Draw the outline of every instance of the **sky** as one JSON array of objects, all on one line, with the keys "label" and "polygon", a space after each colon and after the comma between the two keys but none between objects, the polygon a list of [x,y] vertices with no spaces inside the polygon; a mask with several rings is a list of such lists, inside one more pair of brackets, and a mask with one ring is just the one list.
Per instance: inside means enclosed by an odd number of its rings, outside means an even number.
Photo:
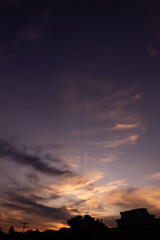
[{"label": "sky", "polygon": [[0,226],[3,231],[7,231],[11,225],[19,231],[19,222],[27,222],[29,229],[58,229],[67,225],[67,220],[77,215],[89,214],[93,217],[101,219],[108,227],[114,227],[121,211],[143,207],[156,216],[160,216],[160,146],[160,114],[159,110],[160,100],[160,4],[158,0],[122,0],[31,0],[1,0],[0,5],[0,133]]}]

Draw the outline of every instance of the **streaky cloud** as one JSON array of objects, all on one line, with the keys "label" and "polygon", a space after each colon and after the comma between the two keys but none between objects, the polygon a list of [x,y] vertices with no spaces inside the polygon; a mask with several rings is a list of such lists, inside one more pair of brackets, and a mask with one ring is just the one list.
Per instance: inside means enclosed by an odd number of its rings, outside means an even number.
[{"label": "streaky cloud", "polygon": [[64,222],[71,217],[71,215],[67,209],[63,206],[58,208],[54,207],[47,206],[40,203],[36,203],[38,202],[34,200],[32,196],[31,197],[27,197],[22,195],[17,194],[13,192],[9,192],[5,194],[7,194],[8,202],[2,204],[3,206],[13,210],[18,210],[31,215],[37,215],[43,217],[47,219],[59,221],[64,221]]},{"label": "streaky cloud", "polygon": [[133,135],[126,137],[122,139],[118,139],[109,141],[101,142],[94,142],[91,144],[99,146],[103,148],[114,148],[118,147],[122,145],[132,145],[136,143],[138,138],[140,137],[138,136],[140,135],[137,134]]},{"label": "streaky cloud", "polygon": [[133,124],[116,124],[116,126],[112,128],[108,129],[111,130],[126,130],[133,129],[139,127],[139,124],[137,123]]},{"label": "streaky cloud", "polygon": [[159,213],[159,188],[152,187],[140,188],[136,188],[128,187],[126,188],[116,189],[106,195],[106,198],[107,196],[109,200],[107,202],[108,205],[117,207],[122,210],[127,210],[133,208],[138,208],[145,207],[149,209],[153,212],[157,214],[158,211]]},{"label": "streaky cloud", "polygon": [[[62,175],[71,176],[75,175],[71,171],[65,168],[63,169],[59,169],[53,166],[51,166],[45,162],[38,156],[29,154],[25,151],[20,150],[6,140],[0,139],[0,158],[3,159],[16,162],[17,163],[23,166],[29,166],[36,170],[44,174],[51,176],[60,176]],[[57,158],[52,158],[52,162],[57,162]]]},{"label": "streaky cloud", "polygon": [[159,180],[160,178],[160,172],[157,172],[153,174],[149,177],[149,179],[154,180]]}]

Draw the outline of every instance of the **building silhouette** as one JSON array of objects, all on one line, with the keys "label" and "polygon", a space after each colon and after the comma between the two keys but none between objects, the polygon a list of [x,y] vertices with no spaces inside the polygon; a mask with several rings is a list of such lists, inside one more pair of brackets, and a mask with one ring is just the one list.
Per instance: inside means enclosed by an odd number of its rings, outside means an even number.
[{"label": "building silhouette", "polygon": [[137,209],[130,210],[128,211],[120,212],[121,218],[121,219],[116,220],[117,224],[117,227],[123,229],[129,229],[146,228],[152,228],[157,226],[158,228],[159,223],[159,219],[156,219],[154,215],[149,214],[146,208],[139,208]]}]

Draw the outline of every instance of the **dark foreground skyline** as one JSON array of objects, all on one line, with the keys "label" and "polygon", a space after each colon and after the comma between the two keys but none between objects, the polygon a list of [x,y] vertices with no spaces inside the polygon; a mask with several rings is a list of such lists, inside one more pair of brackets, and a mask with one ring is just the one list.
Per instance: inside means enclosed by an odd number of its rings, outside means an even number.
[{"label": "dark foreground skyline", "polygon": [[1,33],[0,42],[0,226],[7,228],[8,224],[14,225],[18,222],[30,222],[35,229],[40,227],[36,224],[40,221],[44,227],[58,229],[66,225],[66,221],[78,214],[88,214],[102,219],[107,226],[114,226],[120,212],[131,208],[146,207],[153,214],[159,217],[160,209],[160,163],[159,159],[160,125],[159,99],[160,81],[160,5],[158,0],[135,1],[101,0],[33,0],[0,0],[0,29]]},{"label": "dark foreground skyline", "polygon": [[151,239],[155,240],[159,239],[160,231],[160,218],[155,218],[155,216],[149,214],[146,208],[141,208],[137,209],[134,209],[120,213],[122,218],[117,220],[117,228],[108,228],[101,220],[93,218],[89,215],[78,215],[68,220],[67,222],[70,228],[62,228],[57,231],[48,229],[42,232],[37,229],[33,231],[34,230],[29,230],[25,231],[25,225],[29,223],[24,223],[23,232],[15,232],[13,226],[10,227],[8,234],[4,233],[0,230],[0,237],[2,240],[9,239],[15,239],[13,240],[24,239],[37,240],[44,239],[48,240],[53,238],[60,239],[75,239],[73,240],[84,239],[93,240],[98,239],[102,240],[106,239],[111,240],[131,239],[135,240],[139,239],[144,240]]}]

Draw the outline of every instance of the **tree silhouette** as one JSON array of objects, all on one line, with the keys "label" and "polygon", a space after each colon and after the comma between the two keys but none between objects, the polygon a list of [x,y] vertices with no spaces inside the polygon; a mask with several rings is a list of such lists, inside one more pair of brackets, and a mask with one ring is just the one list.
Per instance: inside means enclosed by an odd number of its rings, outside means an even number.
[{"label": "tree silhouette", "polygon": [[79,215],[76,216],[72,218],[73,219],[68,220],[68,224],[71,228],[71,229],[75,230],[79,230],[83,228],[83,224],[84,224],[83,220],[83,216]]},{"label": "tree silhouette", "polygon": [[3,232],[1,228],[0,229],[0,236],[3,235]]},{"label": "tree silhouette", "polygon": [[12,235],[15,233],[14,228],[12,225],[9,230],[9,234]]},{"label": "tree silhouette", "polygon": [[68,224],[71,228],[73,230],[77,230],[75,231],[85,229],[89,231],[89,230],[92,231],[102,231],[107,229],[108,227],[104,225],[104,223],[98,219],[95,219],[89,215],[84,215],[84,217],[81,215],[79,215],[72,218],[73,219],[68,220]]}]

